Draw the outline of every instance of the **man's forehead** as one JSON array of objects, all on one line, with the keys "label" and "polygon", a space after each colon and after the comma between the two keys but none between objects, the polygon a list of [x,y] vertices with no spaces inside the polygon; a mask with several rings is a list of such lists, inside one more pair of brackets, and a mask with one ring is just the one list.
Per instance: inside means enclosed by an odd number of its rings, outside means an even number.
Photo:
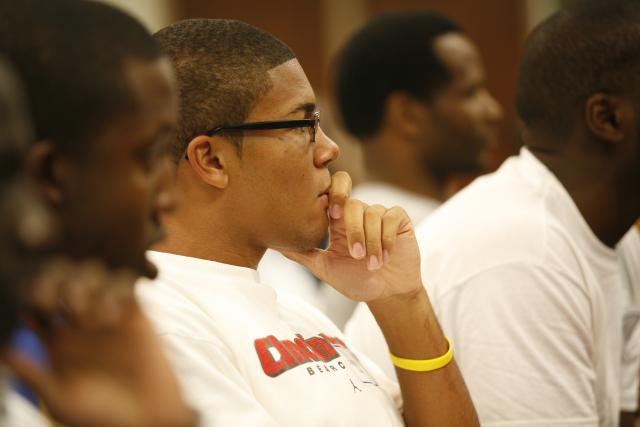
[{"label": "man's forehead", "polygon": [[298,61],[295,58],[275,67],[268,71],[272,86],[270,90],[258,103],[253,110],[250,115],[257,119],[273,119],[301,113],[308,115],[316,109],[316,101],[314,92],[303,70]]}]

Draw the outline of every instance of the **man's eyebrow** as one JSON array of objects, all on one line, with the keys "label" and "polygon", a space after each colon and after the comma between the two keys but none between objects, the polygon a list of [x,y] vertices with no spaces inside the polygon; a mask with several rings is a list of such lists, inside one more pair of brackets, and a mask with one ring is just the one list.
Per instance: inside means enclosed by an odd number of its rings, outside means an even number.
[{"label": "man's eyebrow", "polygon": [[303,112],[306,114],[304,115],[310,115],[314,112],[315,112],[317,107],[315,103],[304,103],[299,105],[289,112],[288,115],[291,115],[296,113]]}]

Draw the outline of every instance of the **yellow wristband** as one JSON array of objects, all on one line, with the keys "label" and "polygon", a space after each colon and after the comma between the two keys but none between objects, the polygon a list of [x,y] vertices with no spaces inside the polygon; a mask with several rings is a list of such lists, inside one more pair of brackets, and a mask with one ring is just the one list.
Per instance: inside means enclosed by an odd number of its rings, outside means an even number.
[{"label": "yellow wristband", "polygon": [[449,347],[447,352],[442,356],[432,359],[421,360],[400,358],[390,353],[391,359],[394,365],[399,368],[412,371],[425,372],[436,370],[441,368],[449,364],[453,357],[453,353],[452,344],[448,337],[444,336],[447,342]]}]

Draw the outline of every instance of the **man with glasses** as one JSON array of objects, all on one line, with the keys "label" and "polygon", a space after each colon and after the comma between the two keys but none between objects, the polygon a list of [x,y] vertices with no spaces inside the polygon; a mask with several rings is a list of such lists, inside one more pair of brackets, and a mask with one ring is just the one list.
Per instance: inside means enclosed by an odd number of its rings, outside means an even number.
[{"label": "man with glasses", "polygon": [[[349,198],[351,183],[347,173],[330,174],[327,167],[338,155],[338,146],[321,131],[314,93],[293,52],[274,36],[239,21],[202,19],[178,22],[160,31],[155,37],[175,64],[182,108],[173,152],[178,163],[177,186],[183,201],[175,211],[163,217],[168,237],[149,256],[160,266],[159,278],[138,288],[141,300],[155,324],[191,403],[200,410],[202,425],[299,426],[442,426],[477,425],[474,410],[451,354],[451,345],[440,331],[419,276],[419,254],[411,225],[403,209],[369,206]],[[349,297],[368,302],[402,368],[398,375],[402,393],[369,361],[352,353],[338,328],[316,310],[261,283],[255,269],[267,248],[277,248]],[[330,244],[328,251],[315,249],[329,228]]]}]

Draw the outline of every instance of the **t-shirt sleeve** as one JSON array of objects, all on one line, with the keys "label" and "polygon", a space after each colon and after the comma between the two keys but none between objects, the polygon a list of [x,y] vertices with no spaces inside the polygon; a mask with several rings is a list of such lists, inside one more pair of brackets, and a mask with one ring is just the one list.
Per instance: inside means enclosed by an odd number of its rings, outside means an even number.
[{"label": "t-shirt sleeve", "polygon": [[596,395],[593,388],[594,377],[590,351],[593,346],[590,329],[590,308],[588,300],[582,289],[568,277],[540,266],[523,263],[514,263],[485,270],[450,288],[433,303],[444,331],[452,339],[455,357],[465,379],[483,426],[598,426]]},{"label": "t-shirt sleeve", "polygon": [[185,397],[199,415],[198,427],[233,426],[275,427],[279,425],[255,398],[246,382],[233,363],[231,358],[221,345],[210,341],[170,334],[159,334],[178,379]]}]

